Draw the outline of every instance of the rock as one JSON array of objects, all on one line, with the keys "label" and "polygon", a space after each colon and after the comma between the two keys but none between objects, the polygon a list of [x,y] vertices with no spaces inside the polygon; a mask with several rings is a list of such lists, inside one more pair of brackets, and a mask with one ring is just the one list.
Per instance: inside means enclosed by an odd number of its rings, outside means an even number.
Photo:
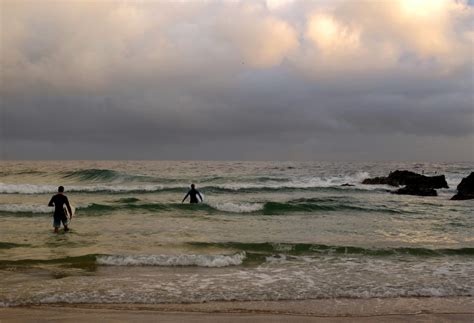
[{"label": "rock", "polygon": [[341,185],[339,186],[346,187],[350,187],[355,186],[355,185],[347,183]]},{"label": "rock", "polygon": [[437,193],[435,189],[431,188],[422,187],[414,186],[406,186],[390,193],[394,194],[407,195],[428,196],[437,196]]},{"label": "rock", "polygon": [[373,185],[390,185],[388,181],[388,177],[376,177],[374,178],[368,178],[363,180],[362,183],[362,184]]},{"label": "rock", "polygon": [[390,173],[388,177],[379,177],[366,179],[361,183],[366,184],[383,184],[393,186],[402,186],[404,185],[413,187],[424,188],[449,188],[444,175],[434,176],[426,176],[409,171],[403,170],[404,171],[397,170]]},{"label": "rock", "polygon": [[451,198],[451,200],[461,200],[474,199],[474,172],[470,172],[472,173],[467,177],[462,179],[460,183],[457,187],[458,193]]}]

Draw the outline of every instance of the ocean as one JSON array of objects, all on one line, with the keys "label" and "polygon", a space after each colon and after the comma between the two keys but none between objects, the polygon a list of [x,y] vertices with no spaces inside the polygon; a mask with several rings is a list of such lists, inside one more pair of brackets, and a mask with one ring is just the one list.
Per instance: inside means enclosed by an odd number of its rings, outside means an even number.
[{"label": "ocean", "polygon": [[[316,162],[157,161],[1,161],[0,177],[0,306],[67,303],[72,304],[135,304],[190,303],[239,300],[295,300],[335,298],[376,298],[474,296],[474,201],[450,201],[460,180],[474,170],[474,163],[386,162]],[[361,185],[363,178],[387,175],[395,169],[415,171],[426,175],[445,174],[450,188],[438,190],[438,197],[422,197],[390,194],[391,187],[380,185]],[[52,229],[52,209],[46,205],[59,185],[63,185],[67,196],[76,209],[69,233],[53,234]],[[180,203],[192,182],[204,196],[204,204]]]}]

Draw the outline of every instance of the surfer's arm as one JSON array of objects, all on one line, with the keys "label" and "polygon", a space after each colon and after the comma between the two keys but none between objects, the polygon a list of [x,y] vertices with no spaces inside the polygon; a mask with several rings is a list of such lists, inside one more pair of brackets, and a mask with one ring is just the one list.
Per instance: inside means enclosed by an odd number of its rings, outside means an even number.
[{"label": "surfer's arm", "polygon": [[183,203],[189,195],[189,192],[188,192],[183,199],[182,202]]},{"label": "surfer's arm", "polygon": [[52,207],[55,205],[53,203],[54,197],[52,197],[48,204],[48,206]]},{"label": "surfer's arm", "polygon": [[72,210],[69,202],[66,196],[65,201],[65,203],[67,207],[67,209],[71,217],[72,217]]}]

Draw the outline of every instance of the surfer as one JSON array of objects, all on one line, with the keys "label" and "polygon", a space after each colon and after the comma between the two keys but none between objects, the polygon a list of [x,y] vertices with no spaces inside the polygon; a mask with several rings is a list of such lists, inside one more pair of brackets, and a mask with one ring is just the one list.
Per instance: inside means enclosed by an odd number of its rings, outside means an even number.
[{"label": "surfer", "polygon": [[72,216],[72,210],[68,200],[67,196],[63,194],[64,192],[64,187],[59,185],[58,190],[58,194],[53,196],[47,206],[55,207],[53,218],[53,222],[54,232],[58,233],[62,221],[64,228],[65,232],[69,231],[67,224],[68,222],[66,210],[64,206],[65,204],[67,208],[67,212]]},{"label": "surfer", "polygon": [[185,196],[182,201],[182,203],[185,201],[188,196],[190,196],[190,203],[199,203],[197,197],[198,195],[202,203],[203,199],[201,195],[198,190],[195,189],[195,185],[193,184],[191,184],[191,188]]}]

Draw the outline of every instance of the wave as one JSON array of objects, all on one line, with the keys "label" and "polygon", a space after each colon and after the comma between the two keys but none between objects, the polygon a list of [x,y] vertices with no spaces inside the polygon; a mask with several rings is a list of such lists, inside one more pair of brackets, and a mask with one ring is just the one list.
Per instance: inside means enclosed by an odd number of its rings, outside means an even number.
[{"label": "wave", "polygon": [[[89,254],[78,256],[49,259],[0,260],[0,268],[21,267],[27,267],[43,265],[57,265],[75,268],[93,269],[99,266],[164,266],[168,267],[183,266],[210,267],[223,267],[243,265],[255,265],[280,261],[302,261],[306,262],[310,259],[316,260],[320,257],[347,257],[364,256],[380,258],[392,257],[467,257],[471,260],[474,256],[474,248],[460,248],[456,249],[444,248],[436,249],[409,247],[381,248],[370,248],[355,246],[347,246],[301,243],[283,243],[269,242],[255,243],[233,242],[189,242],[188,245],[196,250],[194,254],[150,255],[123,255]],[[2,242],[3,249],[21,247],[22,245],[12,243]],[[218,254],[207,254],[210,250],[214,251],[217,249],[222,251]]]},{"label": "wave", "polygon": [[223,267],[241,265],[245,257],[245,253],[241,252],[233,255],[172,255],[134,255],[128,256],[124,255],[102,256],[98,256],[96,260],[98,265],[119,266],[167,266],[171,267],[178,266],[218,267]]},{"label": "wave", "polygon": [[[300,185],[288,183],[282,183],[279,185],[261,185],[249,183],[243,183],[238,185],[219,185],[203,186],[198,189],[203,193],[210,193],[214,194],[227,193],[249,193],[249,194],[270,192],[319,191],[358,191],[362,192],[373,191],[381,191],[385,192],[388,188],[374,185],[375,186],[318,186]],[[88,193],[92,194],[97,193],[119,194],[134,193],[138,194],[143,193],[185,193],[188,189],[187,185],[173,185],[153,184],[129,185],[114,185],[98,184],[96,185],[77,185],[65,186],[66,192],[83,193]],[[31,184],[8,184],[0,183],[0,194],[54,194],[57,190],[57,186],[53,185]]]},{"label": "wave", "polygon": [[[206,212],[210,214],[221,213],[233,213],[242,214],[246,213],[258,215],[280,215],[296,213],[307,213],[330,212],[345,211],[352,212],[373,212],[393,214],[402,214],[408,212],[384,206],[380,206],[374,205],[369,207],[354,205],[352,201],[343,199],[329,198],[298,199],[285,202],[215,202],[194,204],[182,203],[138,203],[140,200],[133,198],[119,199],[117,204],[104,204],[94,203],[76,206],[76,214],[83,215],[98,215],[110,212],[123,210],[151,212],[156,213],[167,211]],[[52,214],[53,208],[43,205],[5,204],[0,204],[0,213],[31,214]]]},{"label": "wave", "polygon": [[245,252],[248,258],[252,258],[252,256],[261,255],[268,256],[277,254],[290,255],[348,255],[352,254],[356,255],[379,256],[395,256],[400,255],[423,256],[474,256],[474,248],[462,248],[454,249],[446,248],[436,249],[409,247],[381,248],[369,248],[354,246],[346,246],[302,243],[275,243],[271,242],[255,243],[231,242],[219,242],[215,243],[201,242],[190,242],[188,244],[194,247],[208,249],[219,249],[234,250],[238,252]]},{"label": "wave", "polygon": [[[203,183],[218,184],[223,184],[217,187],[232,190],[238,190],[244,188],[279,187],[283,184],[287,187],[301,188],[310,187],[327,187],[340,185],[346,183],[359,183],[370,175],[366,172],[359,172],[354,175],[323,177],[308,177],[290,178],[282,176],[209,176],[200,178],[198,182]],[[108,169],[98,169],[92,168],[65,172],[61,172],[62,177],[68,179],[76,179],[80,181],[100,181],[104,182],[111,181],[137,181],[166,184],[175,183],[180,183],[186,186],[188,181],[182,178],[160,178],[151,176],[136,174],[130,174]]]},{"label": "wave", "polygon": [[[369,177],[368,173],[362,172],[351,176],[315,177],[302,177],[292,178],[265,176],[255,177],[208,177],[202,178],[202,183],[207,183],[199,188],[204,192],[221,193],[237,192],[250,193],[270,191],[335,189],[342,190],[376,190],[381,188],[376,186],[359,185],[364,178]],[[100,183],[89,185],[68,185],[65,190],[69,192],[100,193],[127,193],[134,192],[138,193],[159,192],[186,192],[189,180],[168,178],[158,178],[142,175],[131,175],[107,169],[86,169],[60,173],[67,179],[77,179],[82,182],[111,181],[115,183]],[[0,194],[33,194],[56,193],[57,185],[22,183],[24,184],[12,184],[0,183]],[[348,183],[356,186],[340,186]],[[137,181],[140,183],[123,184]]]},{"label": "wave", "polygon": [[11,171],[0,171],[0,175],[1,177],[15,175],[44,175],[47,173],[45,172],[36,170],[26,169],[25,170]]},{"label": "wave", "polygon": [[223,202],[221,203],[210,204],[212,205],[210,206],[216,210],[221,211],[228,213],[251,213],[263,210],[266,204],[262,203],[241,203],[227,202]]},{"label": "wave", "polygon": [[136,174],[130,174],[108,169],[97,169],[93,168],[91,169],[87,169],[77,170],[73,171],[61,172],[62,177],[66,179],[73,179],[78,180],[82,182],[113,182],[117,183],[126,182],[139,182],[162,183],[174,183],[182,180],[166,178],[159,178],[151,176]]},{"label": "wave", "polygon": [[[54,210],[54,207],[50,207],[46,205],[36,205],[16,204],[0,204],[0,213],[4,213],[33,214],[52,214]],[[89,204],[87,205],[79,205],[75,207],[76,210],[79,209],[85,210],[93,204]]]},{"label": "wave", "polygon": [[[165,187],[162,185],[157,184],[129,185],[110,185],[100,184],[98,185],[86,185],[88,186],[77,185],[65,186],[66,192],[87,193],[129,193],[134,192],[138,193],[155,192],[162,191]],[[53,194],[57,192],[57,186],[53,185],[31,184],[8,184],[0,183],[0,194]],[[180,193],[184,190],[181,186]],[[169,188],[173,190],[177,188]]]},{"label": "wave", "polygon": [[84,181],[110,180],[121,178],[123,175],[117,171],[105,169],[86,169],[82,170],[62,172],[63,178],[71,178],[78,179]]},{"label": "wave", "polygon": [[9,249],[21,247],[28,247],[32,245],[28,244],[22,244],[6,242],[0,242],[0,249]]},{"label": "wave", "polygon": [[26,267],[38,265],[67,265],[70,267],[89,268],[97,266],[158,266],[173,267],[180,266],[217,267],[215,268],[241,265],[246,257],[245,252],[240,252],[233,254],[222,254],[218,255],[198,254],[162,255],[111,255],[91,254],[73,257],[67,257],[52,259],[33,259],[11,260],[0,260],[0,268],[11,267]]},{"label": "wave", "polygon": [[90,268],[95,266],[96,258],[100,255],[94,254],[88,254],[81,256],[75,256],[59,258],[51,259],[32,259],[10,260],[0,260],[0,268],[17,267],[28,267],[38,265],[67,265],[70,267],[86,268]]},{"label": "wave", "polygon": [[5,213],[39,213],[37,214],[46,213],[52,213],[55,209],[46,205],[35,205],[13,204],[1,204],[0,207],[0,212]]}]

